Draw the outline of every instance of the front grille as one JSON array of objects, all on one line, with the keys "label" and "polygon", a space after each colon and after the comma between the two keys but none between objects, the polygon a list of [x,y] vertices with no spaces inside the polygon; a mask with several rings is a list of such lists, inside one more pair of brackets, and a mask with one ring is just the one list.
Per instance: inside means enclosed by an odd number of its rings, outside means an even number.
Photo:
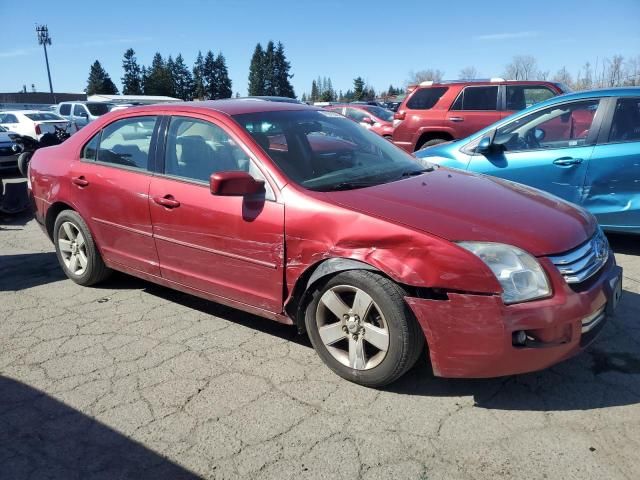
[{"label": "front grille", "polygon": [[606,238],[599,228],[592,238],[578,247],[563,254],[551,256],[549,258],[563,276],[568,284],[577,284],[586,280],[598,272],[608,260],[610,253],[610,248]]}]

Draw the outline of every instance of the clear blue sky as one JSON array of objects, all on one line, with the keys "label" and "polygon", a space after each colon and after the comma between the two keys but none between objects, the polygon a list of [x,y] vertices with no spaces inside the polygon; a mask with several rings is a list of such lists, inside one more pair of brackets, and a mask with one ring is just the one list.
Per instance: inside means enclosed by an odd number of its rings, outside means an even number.
[{"label": "clear blue sky", "polygon": [[472,65],[485,77],[501,75],[505,66],[515,54],[529,54],[536,57],[540,67],[553,73],[565,65],[573,75],[586,62],[621,53],[626,57],[640,55],[640,0],[619,0],[453,1],[392,1],[304,0],[133,1],[111,0],[107,1],[29,0],[22,2],[0,0],[1,35],[0,50],[0,91],[12,92],[34,83],[38,91],[48,90],[42,47],[37,46],[35,23],[47,24],[54,43],[49,51],[54,89],[59,92],[81,92],[85,87],[91,63],[98,58],[120,89],[122,55],[126,48],[133,47],[141,64],[149,64],[155,51],[160,51],[164,57],[181,53],[189,64],[193,63],[198,50],[222,51],[227,60],[234,91],[246,94],[249,61],[257,42],[282,41],[294,75],[293,82],[297,95],[310,90],[311,81],[319,75],[331,77],[334,88],[346,90],[352,86],[352,79],[359,75],[377,89],[404,84],[410,72],[431,68],[443,69],[446,78],[455,78],[463,67]]}]

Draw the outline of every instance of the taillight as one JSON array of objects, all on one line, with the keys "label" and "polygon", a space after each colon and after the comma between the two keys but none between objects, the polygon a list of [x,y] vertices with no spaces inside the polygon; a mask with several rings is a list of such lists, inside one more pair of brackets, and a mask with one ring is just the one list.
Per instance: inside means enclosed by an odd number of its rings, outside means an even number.
[{"label": "taillight", "polygon": [[406,112],[404,111],[401,111],[394,113],[394,117],[393,115],[394,120],[404,120],[406,116]]},{"label": "taillight", "polygon": [[40,135],[42,132],[39,124],[37,124],[36,123],[35,128],[36,135]]}]

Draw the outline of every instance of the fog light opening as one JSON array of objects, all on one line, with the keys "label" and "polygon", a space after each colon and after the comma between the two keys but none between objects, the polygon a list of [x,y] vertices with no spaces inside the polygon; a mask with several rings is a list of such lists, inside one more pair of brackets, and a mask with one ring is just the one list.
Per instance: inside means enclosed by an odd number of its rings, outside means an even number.
[{"label": "fog light opening", "polygon": [[513,332],[512,337],[512,342],[514,346],[525,346],[527,342],[528,337],[525,331],[523,330],[519,330],[521,331],[517,331]]}]

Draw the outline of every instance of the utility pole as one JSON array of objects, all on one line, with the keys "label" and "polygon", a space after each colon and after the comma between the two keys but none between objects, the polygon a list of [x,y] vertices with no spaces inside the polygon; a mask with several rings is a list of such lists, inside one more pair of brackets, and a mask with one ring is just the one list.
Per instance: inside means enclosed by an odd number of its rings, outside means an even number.
[{"label": "utility pole", "polygon": [[44,51],[46,64],[49,84],[50,88],[50,92],[54,103],[55,105],[57,102],[53,89],[52,84],[49,64],[47,50],[47,45],[51,45],[51,39],[49,35],[48,29],[46,25],[37,25],[36,30],[38,38],[38,44],[43,45]]}]

